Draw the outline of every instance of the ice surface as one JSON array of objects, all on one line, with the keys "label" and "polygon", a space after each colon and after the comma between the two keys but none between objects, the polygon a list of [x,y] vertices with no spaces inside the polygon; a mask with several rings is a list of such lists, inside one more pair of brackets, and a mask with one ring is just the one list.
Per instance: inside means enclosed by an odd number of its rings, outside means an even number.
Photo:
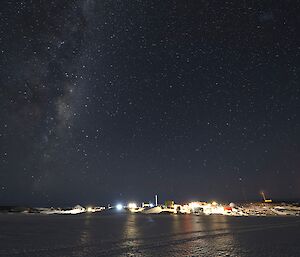
[{"label": "ice surface", "polygon": [[220,215],[210,216],[178,215],[165,215],[113,214],[105,215],[101,214],[63,215],[35,215],[13,214],[0,214],[0,256],[49,257],[64,257],[123,256],[169,256],[179,257],[188,256],[229,256],[244,257],[253,256],[257,257],[266,256],[282,257],[287,256],[300,256],[300,219],[296,217],[233,217]]}]

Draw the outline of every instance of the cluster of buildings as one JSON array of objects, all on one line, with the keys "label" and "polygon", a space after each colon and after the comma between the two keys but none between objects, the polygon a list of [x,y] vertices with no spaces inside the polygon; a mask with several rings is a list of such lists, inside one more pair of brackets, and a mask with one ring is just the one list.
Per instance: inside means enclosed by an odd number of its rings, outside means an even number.
[{"label": "cluster of buildings", "polygon": [[264,194],[262,193],[264,201],[260,203],[249,203],[237,205],[233,203],[227,204],[221,204],[214,201],[212,202],[204,202],[196,201],[184,204],[177,204],[172,200],[167,201],[163,204],[158,204],[158,197],[156,194],[154,203],[148,202],[143,202],[141,205],[134,202],[131,202],[125,205],[119,203],[113,206],[103,207],[95,207],[91,206],[87,207],[83,207],[79,205],[69,209],[53,208],[39,208],[37,213],[50,214],[78,214],[83,213],[106,212],[108,213],[113,212],[127,212],[132,213],[155,214],[180,214],[213,215],[246,216],[268,216],[287,215],[300,216],[300,204],[273,203],[271,199],[266,199]]},{"label": "cluster of buildings", "polygon": [[145,202],[140,205],[133,202],[129,203],[124,206],[120,204],[110,208],[115,208],[119,211],[124,210],[134,213],[156,214],[161,213],[185,214],[204,214],[208,215],[213,214],[232,215],[239,212],[235,209],[235,205],[232,203],[229,205],[223,205],[216,202],[210,202],[212,203],[204,202],[191,202],[186,204],[180,205],[182,204],[177,204],[173,201],[165,201],[165,203],[159,205],[157,202],[157,195],[155,204]]},{"label": "cluster of buildings", "polygon": [[144,202],[140,205],[134,202],[131,202],[125,205],[119,203],[115,205],[106,207],[96,207],[92,206],[84,207],[78,205],[72,208],[67,209],[55,208],[39,208],[38,211],[39,213],[48,214],[78,214],[83,213],[108,212],[128,212],[133,213],[156,214],[164,213],[175,214],[207,214],[205,215],[214,214],[231,214],[235,211],[233,203],[227,206],[224,206],[215,202],[210,203],[204,202],[193,202],[181,205],[182,204],[177,204],[172,200],[167,201],[163,204],[158,204],[158,198],[156,194],[155,199],[155,203],[148,202]]},{"label": "cluster of buildings", "polygon": [[154,205],[147,203],[143,203],[140,207],[135,203],[129,203],[127,206],[117,205],[116,209],[119,211],[127,211],[133,213],[156,214],[166,213],[173,214],[185,214],[208,215],[216,215],[239,216],[288,216],[286,215],[295,216],[300,216],[300,204],[274,203],[269,201],[265,201],[256,203],[251,203],[241,204],[237,205],[233,203],[226,205],[215,202],[192,202],[182,205],[174,203],[174,201],[167,201],[162,205]]}]

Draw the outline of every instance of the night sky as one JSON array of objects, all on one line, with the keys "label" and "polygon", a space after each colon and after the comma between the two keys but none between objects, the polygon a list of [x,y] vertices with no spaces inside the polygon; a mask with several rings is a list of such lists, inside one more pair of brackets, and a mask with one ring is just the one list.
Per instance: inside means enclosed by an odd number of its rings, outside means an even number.
[{"label": "night sky", "polygon": [[158,193],[160,200],[173,199],[178,202],[193,200],[219,200],[230,201],[260,199],[259,191],[264,190],[268,197],[286,199],[300,198],[300,44],[299,23],[300,1],[270,1],[151,1],[58,0],[46,1],[23,1],[1,1],[0,6],[0,204],[38,205],[107,204],[131,200],[144,201],[154,200],[154,194]]}]

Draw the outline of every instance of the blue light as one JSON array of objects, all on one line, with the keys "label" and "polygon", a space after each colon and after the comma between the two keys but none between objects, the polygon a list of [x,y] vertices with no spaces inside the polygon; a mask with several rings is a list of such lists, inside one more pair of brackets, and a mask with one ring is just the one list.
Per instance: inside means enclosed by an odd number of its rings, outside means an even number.
[{"label": "blue light", "polygon": [[123,209],[123,208],[122,204],[117,204],[116,207],[117,210],[119,211]]}]

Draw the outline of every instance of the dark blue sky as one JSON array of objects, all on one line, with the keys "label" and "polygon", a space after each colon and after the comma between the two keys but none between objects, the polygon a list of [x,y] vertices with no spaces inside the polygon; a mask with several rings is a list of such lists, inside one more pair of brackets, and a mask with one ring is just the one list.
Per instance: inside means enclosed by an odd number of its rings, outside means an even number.
[{"label": "dark blue sky", "polygon": [[227,201],[259,199],[259,191],[264,189],[269,197],[290,199],[300,197],[300,140],[299,33],[296,28],[299,23],[299,1],[108,1],[78,0],[70,1],[54,0],[50,1],[2,1],[0,5],[0,204],[63,205],[96,203],[103,204],[131,200],[151,200],[157,192],[162,199],[174,199],[178,201],[219,199]]}]

